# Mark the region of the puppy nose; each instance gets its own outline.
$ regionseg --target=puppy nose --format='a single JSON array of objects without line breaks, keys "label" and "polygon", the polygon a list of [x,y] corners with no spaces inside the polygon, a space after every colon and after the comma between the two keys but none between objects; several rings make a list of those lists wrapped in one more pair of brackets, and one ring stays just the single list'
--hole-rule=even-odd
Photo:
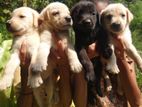
[{"label": "puppy nose", "polygon": [[84,24],[90,25],[91,24],[91,20],[90,19],[86,19],[85,21],[84,19]]},{"label": "puppy nose", "polygon": [[117,29],[119,29],[121,25],[120,23],[112,23],[112,28]]},{"label": "puppy nose", "polygon": [[9,19],[6,23],[6,27],[9,28],[11,25],[11,23]]},{"label": "puppy nose", "polygon": [[71,18],[72,17],[68,16],[66,18],[65,16],[65,20],[68,22],[71,22]]}]

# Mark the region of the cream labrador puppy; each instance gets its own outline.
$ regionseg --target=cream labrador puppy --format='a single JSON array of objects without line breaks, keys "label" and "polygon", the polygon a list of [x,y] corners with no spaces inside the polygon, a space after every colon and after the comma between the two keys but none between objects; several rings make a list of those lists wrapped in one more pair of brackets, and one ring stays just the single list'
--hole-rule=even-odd
[{"label": "cream labrador puppy", "polygon": [[[127,54],[129,56],[133,59],[140,69],[142,70],[142,59],[138,53],[135,47],[132,43],[131,31],[130,31],[129,27],[131,20],[132,22],[133,16],[133,15],[128,8],[126,8],[123,4],[117,3],[113,3],[115,4],[111,4],[106,7],[101,13],[101,19],[100,19],[103,26],[103,27],[109,36],[110,40],[110,44],[114,51],[114,47],[117,47],[117,45],[114,40],[114,38],[118,38],[122,40],[124,47],[125,50],[124,50]],[[116,59],[115,54],[113,54],[109,64],[110,66],[108,67],[112,68],[113,66],[112,62],[113,63],[116,63]]]},{"label": "cream labrador puppy", "polygon": [[26,43],[27,45],[27,53],[31,58],[31,62],[29,63],[34,63],[37,55],[37,51],[39,46],[40,40],[39,34],[38,31],[38,21],[39,13],[36,11],[30,8],[26,7],[21,7],[16,9],[12,12],[12,14],[11,19],[7,21],[7,27],[8,31],[12,33],[13,35],[12,53],[11,54],[10,59],[7,64],[4,70],[4,74],[1,80],[0,81],[0,90],[6,89],[7,87],[11,86],[13,78],[14,78],[14,74],[16,70],[20,65],[21,64],[20,55],[20,50],[22,46],[23,43]]},{"label": "cream labrador puppy", "polygon": [[[38,56],[35,63],[31,65],[31,71],[38,74],[41,72],[46,70],[48,60],[48,56],[50,52],[50,48],[54,48],[55,49],[59,48],[59,46],[57,46],[57,42],[63,41],[60,43],[65,43],[61,46],[64,46],[66,55],[67,55],[69,62],[70,67],[73,72],[79,72],[82,70],[82,66],[78,58],[77,54],[74,49],[74,48],[69,39],[69,29],[70,29],[72,25],[72,21],[68,7],[64,4],[59,2],[52,2],[54,3],[50,3],[47,7],[46,6],[40,14],[39,21],[41,21],[40,29],[39,27],[41,41],[38,52]],[[34,75],[32,75],[28,82],[32,88],[40,86],[41,82],[39,81],[41,80],[40,77],[36,77],[36,79]]]}]

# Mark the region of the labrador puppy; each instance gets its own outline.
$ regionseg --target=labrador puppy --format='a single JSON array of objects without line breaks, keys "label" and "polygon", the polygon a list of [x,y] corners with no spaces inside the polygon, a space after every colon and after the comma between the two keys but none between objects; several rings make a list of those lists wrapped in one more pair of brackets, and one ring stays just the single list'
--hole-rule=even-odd
[{"label": "labrador puppy", "polygon": [[[71,15],[73,20],[73,28],[75,32],[75,48],[78,54],[80,60],[83,66],[85,72],[85,76],[88,81],[88,103],[94,104],[94,100],[96,96],[96,92],[95,91],[101,96],[103,96],[102,92],[101,91],[100,81],[102,76],[103,66],[101,62],[99,56],[98,58],[94,58],[90,59],[88,55],[87,50],[88,46],[93,43],[97,43],[95,42],[99,40],[97,40],[99,35],[98,34],[100,30],[99,22],[98,13],[94,4],[95,3],[93,3],[89,1],[80,1],[72,7],[71,11]],[[106,44],[107,44],[107,39],[105,42],[104,38],[100,38],[99,36],[99,39],[103,39],[104,41],[101,43]],[[95,55],[93,56],[97,56],[99,55]]]},{"label": "labrador puppy", "polygon": [[[133,15],[128,8],[126,8],[123,4],[117,3],[116,3],[108,5],[101,13],[101,17],[100,20],[102,24],[103,29],[105,30],[107,35],[108,35],[110,41],[110,45],[114,48],[115,46],[117,49],[117,44],[115,42],[115,38],[121,39],[123,43],[124,47],[124,51],[128,54],[127,55],[131,57],[141,70],[142,70],[142,59],[138,53],[135,47],[132,43],[131,31],[130,31],[129,27],[131,20],[132,22],[133,16]],[[114,54],[113,55],[112,62],[116,62],[116,58]],[[110,64],[110,67],[112,67],[112,64]]]},{"label": "labrador puppy", "polygon": [[9,60],[4,70],[4,74],[1,80],[0,81],[0,90],[6,89],[6,88],[11,86],[13,78],[14,78],[14,74],[16,70],[22,63],[22,59],[20,59],[20,50],[22,46],[22,44],[26,43],[27,45],[27,55],[29,55],[31,59],[30,63],[34,63],[37,55],[37,51],[39,46],[40,40],[38,30],[38,21],[39,13],[36,11],[30,8],[26,7],[21,7],[16,9],[12,12],[11,19],[7,21],[6,26],[8,31],[12,33],[13,34],[12,38],[13,36],[12,52]]},{"label": "labrador puppy", "polygon": [[[40,15],[39,20],[41,23],[39,30],[40,34],[40,39],[41,41],[38,52],[38,56],[35,63],[31,65],[31,69],[32,73],[36,74],[36,73],[38,74],[43,71],[47,69],[46,68],[48,64],[48,57],[50,52],[50,48],[52,48],[56,49],[60,46],[57,46],[57,42],[59,42],[64,43],[63,48],[66,50],[64,50],[68,58],[69,64],[72,71],[78,73],[76,72],[80,72],[82,70],[82,66],[80,62],[72,44],[69,38],[69,29],[70,29],[72,25],[72,21],[68,7],[64,4],[59,2],[52,2],[54,3],[50,3],[47,7],[46,6],[43,10]],[[38,80],[38,76],[36,79],[33,74],[29,80],[29,83],[31,87],[36,87],[40,86],[41,83],[40,82],[41,79]]]}]

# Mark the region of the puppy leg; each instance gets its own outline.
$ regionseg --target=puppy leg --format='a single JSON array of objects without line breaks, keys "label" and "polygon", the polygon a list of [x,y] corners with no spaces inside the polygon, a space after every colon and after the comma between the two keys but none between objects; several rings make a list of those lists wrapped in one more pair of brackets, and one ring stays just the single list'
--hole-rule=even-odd
[{"label": "puppy leg", "polygon": [[93,65],[87,54],[86,49],[82,49],[78,50],[80,52],[78,52],[80,60],[85,70],[85,74],[86,72],[85,76],[88,81],[94,81],[95,79],[95,74]]},{"label": "puppy leg", "polygon": [[38,47],[34,47],[36,48],[32,50],[31,53],[32,53],[31,56],[31,62],[29,67],[29,71],[28,74],[29,72],[28,77],[28,83],[27,83],[30,87],[35,88],[40,86],[43,82],[42,78],[41,77],[40,72],[35,73],[31,71],[32,64],[34,64],[36,60],[37,57]]},{"label": "puppy leg", "polygon": [[35,73],[44,71],[45,70],[46,70],[48,58],[49,55],[52,42],[52,38],[50,33],[48,31],[44,31],[41,35],[41,43],[40,43],[37,55],[36,60],[34,64],[31,64],[31,71]]},{"label": "puppy leg", "polygon": [[104,71],[103,70],[103,75],[105,86],[107,92],[110,92],[112,89],[112,85],[108,74]]},{"label": "puppy leg", "polygon": [[130,43],[126,43],[129,45],[126,45],[126,53],[135,61],[133,62],[137,62],[136,63],[141,70],[142,70],[142,59],[140,55],[138,53],[134,45]]},{"label": "puppy leg", "polygon": [[6,66],[3,77],[2,78],[0,81],[0,90],[2,90],[6,89],[6,88],[11,86],[13,78],[14,78],[14,74],[17,68],[20,64],[20,61],[18,53],[14,52],[14,54],[13,52],[8,63]]},{"label": "puppy leg", "polygon": [[77,54],[73,48],[71,48],[71,46],[67,49],[67,53],[66,51],[68,57],[70,66],[72,71],[76,73],[81,72],[82,68],[82,66],[77,56]]},{"label": "puppy leg", "polygon": [[110,45],[111,50],[112,48],[112,54],[110,58],[108,59],[107,60],[106,70],[110,73],[114,74],[118,74],[119,73],[119,69],[117,65],[116,57],[114,51],[114,47],[111,43]]},{"label": "puppy leg", "polygon": [[82,66],[78,58],[77,54],[74,49],[72,45],[71,44],[70,42],[68,45],[68,47],[66,53],[69,61],[69,65],[70,65],[72,71],[76,73],[81,72],[82,68]]}]

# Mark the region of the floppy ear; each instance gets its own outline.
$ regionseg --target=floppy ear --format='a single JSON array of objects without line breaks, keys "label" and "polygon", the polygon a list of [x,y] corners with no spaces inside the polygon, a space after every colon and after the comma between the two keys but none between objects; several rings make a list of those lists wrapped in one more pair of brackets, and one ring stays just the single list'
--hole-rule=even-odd
[{"label": "floppy ear", "polygon": [[104,21],[104,17],[105,11],[103,9],[100,13],[99,22],[101,26],[104,22],[103,19]]},{"label": "floppy ear", "polygon": [[133,15],[127,7],[126,9],[127,15],[127,20],[129,24],[133,19]]},{"label": "floppy ear", "polygon": [[45,20],[49,20],[49,14],[48,10],[50,10],[48,8],[44,8],[40,14],[39,19],[39,20],[44,21]]},{"label": "floppy ear", "polygon": [[33,24],[36,29],[38,26],[38,22],[39,14],[35,11],[33,11]]}]

